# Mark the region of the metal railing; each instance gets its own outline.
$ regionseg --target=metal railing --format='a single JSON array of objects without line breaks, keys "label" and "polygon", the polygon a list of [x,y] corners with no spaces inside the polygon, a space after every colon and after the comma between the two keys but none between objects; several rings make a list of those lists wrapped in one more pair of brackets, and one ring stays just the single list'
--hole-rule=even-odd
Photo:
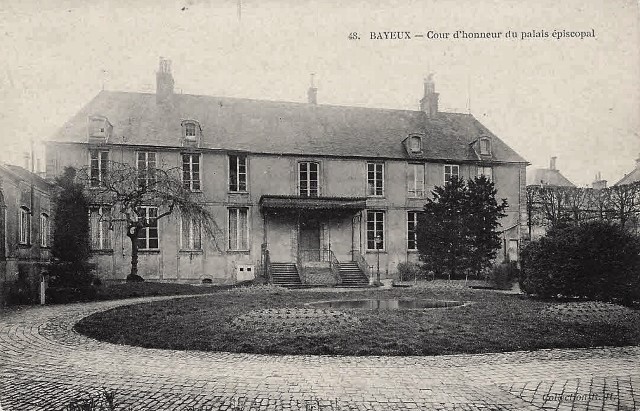
[{"label": "metal railing", "polygon": [[331,260],[330,254],[332,254],[331,250],[327,249],[303,249],[299,250],[298,257],[301,263],[310,262],[330,262]]},{"label": "metal railing", "polygon": [[371,274],[369,268],[369,266],[363,255],[357,250],[351,250],[352,260],[352,261],[357,263],[358,266],[364,275],[371,281]]},{"label": "metal railing", "polygon": [[334,253],[330,250],[328,250],[330,267],[334,277],[338,283],[338,284],[342,283],[342,279],[340,275],[340,264]]}]

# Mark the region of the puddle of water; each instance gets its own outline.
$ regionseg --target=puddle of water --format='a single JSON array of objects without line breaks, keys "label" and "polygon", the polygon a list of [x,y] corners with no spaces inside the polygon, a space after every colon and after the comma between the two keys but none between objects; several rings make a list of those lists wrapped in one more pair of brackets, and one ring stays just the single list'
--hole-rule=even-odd
[{"label": "puddle of water", "polygon": [[338,309],[360,309],[379,310],[418,309],[441,308],[457,307],[466,304],[461,301],[434,300],[416,299],[412,300],[408,299],[364,299],[362,300],[341,300],[317,302],[307,304],[314,307]]}]

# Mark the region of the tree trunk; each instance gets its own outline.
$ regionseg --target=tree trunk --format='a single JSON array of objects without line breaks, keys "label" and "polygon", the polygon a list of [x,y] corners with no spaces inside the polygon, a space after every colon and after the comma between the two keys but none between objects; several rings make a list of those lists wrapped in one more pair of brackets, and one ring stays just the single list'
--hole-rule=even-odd
[{"label": "tree trunk", "polygon": [[130,276],[138,275],[138,249],[137,240],[140,228],[134,225],[128,227],[127,235],[131,241],[131,263]]}]

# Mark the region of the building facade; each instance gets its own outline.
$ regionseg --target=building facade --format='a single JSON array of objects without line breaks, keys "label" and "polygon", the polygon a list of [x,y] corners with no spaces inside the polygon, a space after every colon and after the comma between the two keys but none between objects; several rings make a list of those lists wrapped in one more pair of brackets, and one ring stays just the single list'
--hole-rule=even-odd
[{"label": "building facade", "polygon": [[[525,160],[470,115],[440,112],[433,82],[427,79],[419,111],[317,105],[317,90],[311,86],[307,104],[176,94],[169,62],[161,59],[155,94],[102,91],[46,143],[47,176],[58,176],[66,166],[89,167],[93,176],[108,172],[109,161],[126,162],[142,167],[180,168],[185,187],[201,193],[218,223],[216,238],[208,238],[176,212],[141,233],[139,271],[143,278],[166,281],[194,282],[208,279],[216,283],[231,283],[252,277],[266,262],[296,265],[303,283],[340,282],[339,273],[323,272],[322,267],[358,262],[362,271],[381,273],[381,278],[395,276],[397,263],[418,260],[415,232],[417,217],[432,189],[453,177],[470,178],[484,173],[494,179],[499,197],[508,199],[507,216],[501,221],[505,240],[518,242],[525,219]],[[130,247],[123,226],[104,224],[99,215],[116,211],[98,203],[91,210],[93,253],[103,279],[124,280],[129,270]],[[151,206],[145,209],[145,215],[154,217],[159,209]]]},{"label": "building facade", "polygon": [[9,303],[24,303],[36,301],[41,270],[50,257],[52,208],[50,184],[37,175],[17,166],[0,164],[0,307]]}]

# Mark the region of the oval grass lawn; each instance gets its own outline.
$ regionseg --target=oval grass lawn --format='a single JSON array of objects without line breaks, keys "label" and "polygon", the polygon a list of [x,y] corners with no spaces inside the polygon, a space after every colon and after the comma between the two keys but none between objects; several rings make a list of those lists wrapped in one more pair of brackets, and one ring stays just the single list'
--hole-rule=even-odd
[{"label": "oval grass lawn", "polygon": [[[276,292],[243,290],[222,291],[212,295],[129,305],[94,314],[81,320],[74,328],[79,332],[99,340],[151,348],[279,354],[400,355],[431,355],[496,352],[537,349],[635,345],[640,343],[640,312],[629,310],[626,316],[616,315],[610,321],[599,316],[594,322],[574,321],[540,314],[556,303],[532,300],[522,296],[501,294],[490,291],[449,291],[426,288],[340,292],[280,291]],[[305,303],[327,300],[351,300],[364,298],[417,298],[464,301],[473,303],[454,308],[415,310],[312,310]]]}]

